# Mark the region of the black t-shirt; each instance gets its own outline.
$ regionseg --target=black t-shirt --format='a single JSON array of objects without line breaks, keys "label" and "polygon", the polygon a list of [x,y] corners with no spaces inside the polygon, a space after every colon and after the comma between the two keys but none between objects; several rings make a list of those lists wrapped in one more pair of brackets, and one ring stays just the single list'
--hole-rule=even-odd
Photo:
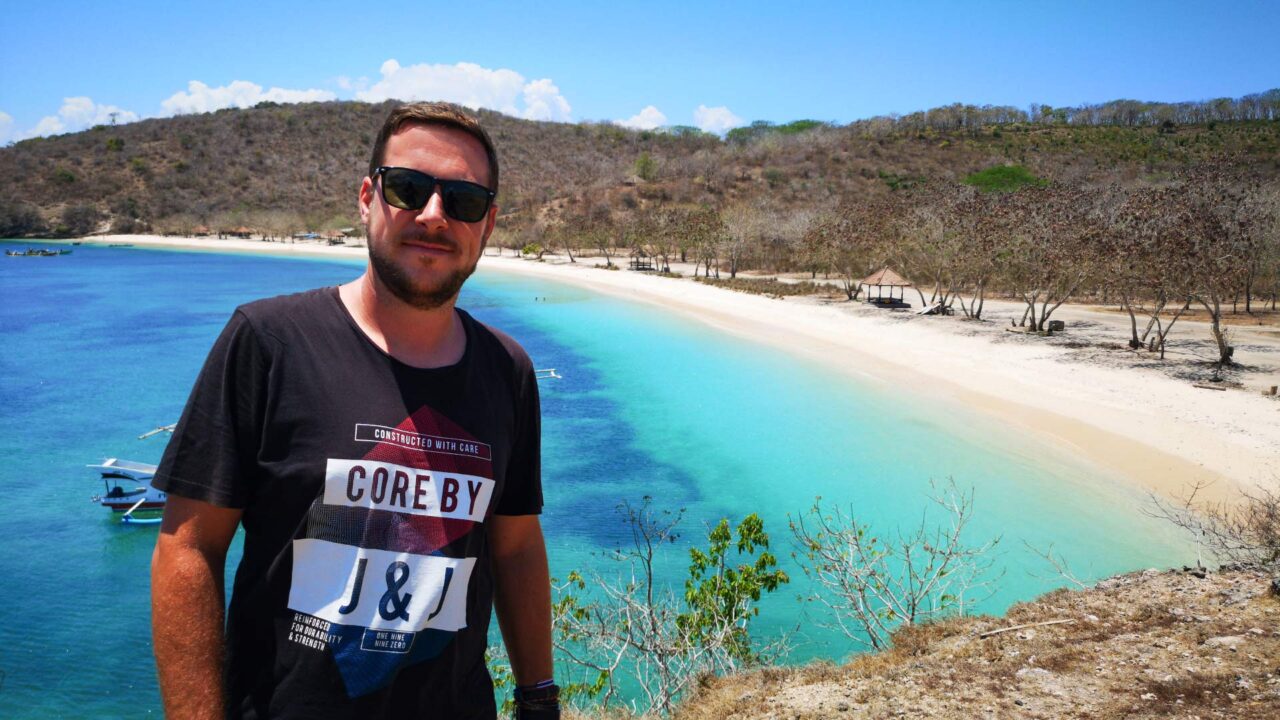
[{"label": "black t-shirt", "polygon": [[390,357],[366,337],[342,305],[335,287],[250,303],[237,310],[212,349],[155,476],[154,484],[167,493],[243,510],[244,555],[235,577],[228,617],[228,705],[230,717],[394,717],[493,718],[492,684],[484,664],[492,595],[486,520],[494,514],[534,514],[541,511],[539,407],[536,380],[529,358],[514,341],[457,310],[466,332],[466,353],[456,365],[435,369],[412,368]]}]

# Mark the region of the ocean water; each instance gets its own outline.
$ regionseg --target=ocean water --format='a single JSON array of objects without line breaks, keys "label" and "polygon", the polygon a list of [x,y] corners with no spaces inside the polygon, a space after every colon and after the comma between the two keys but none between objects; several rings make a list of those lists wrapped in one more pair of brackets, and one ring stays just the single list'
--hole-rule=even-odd
[{"label": "ocean water", "polygon": [[[553,574],[563,577],[572,569],[610,573],[617,569],[603,556],[631,539],[615,507],[650,497],[655,508],[686,511],[681,536],[659,565],[664,582],[679,582],[691,543],[700,543],[716,520],[759,513],[793,582],[766,599],[753,631],[762,638],[793,632],[792,661],[845,656],[854,646],[824,630],[822,613],[796,599],[812,590],[792,562],[787,518],[805,511],[818,495],[885,533],[920,523],[932,481],[953,480],[974,492],[976,509],[967,537],[975,543],[999,536],[995,564],[1004,573],[996,593],[977,609],[993,613],[1062,583],[1023,544],[1055,548],[1085,578],[1188,560],[1187,539],[1142,515],[1143,495],[1115,478],[960,407],[938,405],[874,380],[858,381],[776,350],[729,336],[692,320],[567,286],[481,270],[463,291],[462,306],[521,340],[538,367],[555,367],[564,377],[543,382],[545,516]],[[149,641],[148,569],[155,527],[121,525],[89,499],[101,486],[85,465],[113,456],[156,462],[165,439],[135,440],[145,430],[176,420],[209,346],[236,305],[256,298],[345,282],[360,272],[360,263],[84,246],[57,258],[0,258],[0,479],[9,497],[0,520],[0,574],[7,590],[0,611],[0,718],[133,717],[161,714]],[[0,242],[0,250],[32,244]]]}]

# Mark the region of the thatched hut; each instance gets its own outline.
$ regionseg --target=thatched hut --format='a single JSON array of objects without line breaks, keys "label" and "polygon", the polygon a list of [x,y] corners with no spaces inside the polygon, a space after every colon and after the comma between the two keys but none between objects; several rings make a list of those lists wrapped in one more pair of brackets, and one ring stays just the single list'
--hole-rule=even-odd
[{"label": "thatched hut", "polygon": [[[859,288],[866,290],[866,301],[881,304],[895,304],[904,302],[905,288],[913,284],[887,266],[863,279],[859,283]],[[890,289],[887,299],[884,295],[884,288]],[[872,297],[872,288],[875,288],[875,298]],[[893,296],[897,289],[897,298]]]}]

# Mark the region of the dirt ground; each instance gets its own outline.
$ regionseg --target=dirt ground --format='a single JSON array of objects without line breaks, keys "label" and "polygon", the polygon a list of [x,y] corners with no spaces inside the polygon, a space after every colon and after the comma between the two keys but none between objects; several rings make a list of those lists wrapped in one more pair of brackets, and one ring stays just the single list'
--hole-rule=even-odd
[{"label": "dirt ground", "polygon": [[1269,573],[1239,568],[1215,574],[1187,569],[1162,572],[1153,570],[1115,577],[1084,591],[1061,590],[1013,607],[1005,617],[962,618],[898,632],[893,651],[859,657],[845,666],[818,665],[797,669],[767,669],[735,677],[713,679],[674,715],[679,720],[714,720],[842,718],[1273,718],[1280,717],[1280,601]]}]

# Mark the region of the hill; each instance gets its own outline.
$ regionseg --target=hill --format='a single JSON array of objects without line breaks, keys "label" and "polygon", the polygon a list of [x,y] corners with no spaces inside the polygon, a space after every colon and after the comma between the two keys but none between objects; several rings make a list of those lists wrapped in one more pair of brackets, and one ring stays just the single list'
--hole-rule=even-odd
[{"label": "hill", "polygon": [[[1125,101],[1108,104],[1114,112],[1044,110],[1035,116],[1011,109],[952,106],[896,118],[878,118],[842,126],[806,120],[779,126],[759,122],[731,133],[726,141],[691,128],[636,132],[610,124],[533,122],[479,110],[500,149],[504,170],[500,201],[508,227],[517,228],[568,202],[610,214],[653,203],[722,207],[738,201],[790,210],[820,207],[844,198],[883,194],[924,181],[956,182],[988,167],[1018,163],[1043,180],[1070,184],[1155,183],[1190,167],[1271,179],[1280,178],[1280,125],[1272,92],[1235,101],[1243,109],[1219,115],[1247,119],[1210,120],[1211,112],[1122,112]],[[0,235],[85,232],[106,224],[118,231],[188,232],[200,224],[216,230],[244,226],[271,235],[356,226],[355,187],[365,171],[373,138],[391,103],[332,102],[290,105],[273,104],[96,128],[78,133],[24,141],[0,150]]]},{"label": "hill", "polygon": [[777,718],[901,717],[962,719],[984,717],[1073,718],[1249,718],[1280,717],[1280,579],[1255,569],[1237,567],[1222,572],[1150,570],[1105,580],[1089,590],[1060,590],[1012,608],[1004,618],[970,617],[898,630],[891,652],[861,656],[845,666],[820,665],[796,669],[771,668],[744,675],[712,679],[673,716],[678,720]]}]

